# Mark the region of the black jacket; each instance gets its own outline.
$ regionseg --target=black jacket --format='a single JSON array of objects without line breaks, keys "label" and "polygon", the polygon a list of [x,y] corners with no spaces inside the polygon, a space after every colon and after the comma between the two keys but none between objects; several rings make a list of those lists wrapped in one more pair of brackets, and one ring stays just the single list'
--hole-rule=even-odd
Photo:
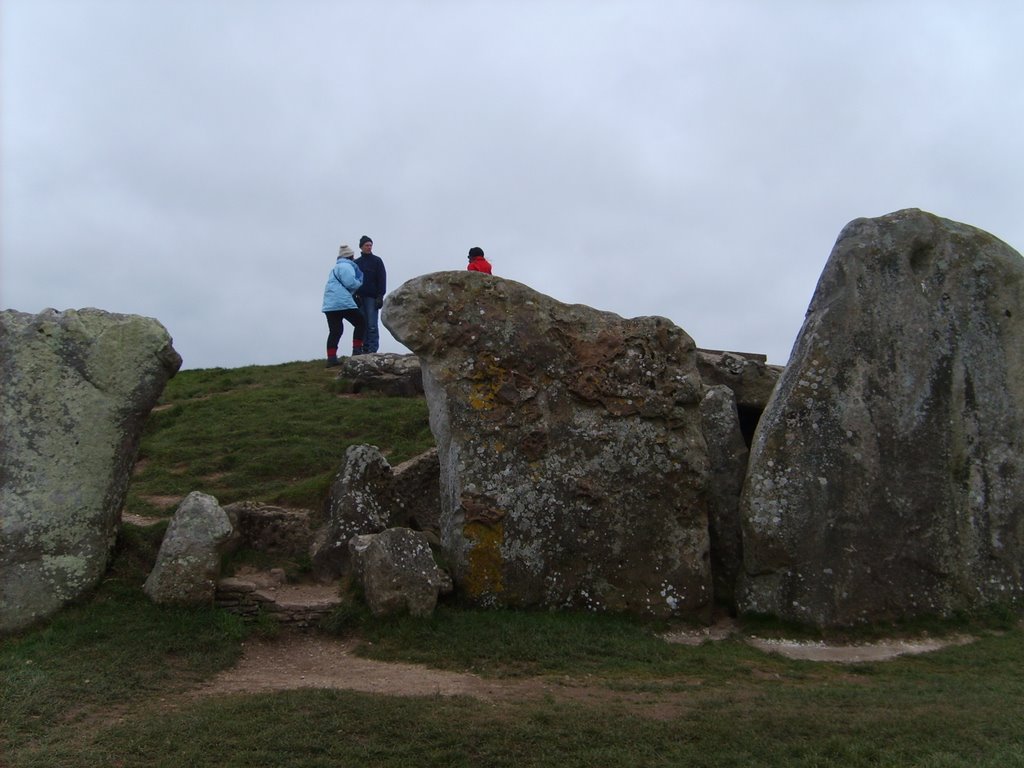
[{"label": "black jacket", "polygon": [[382,259],[372,252],[368,254],[362,254],[356,259],[356,263],[363,272],[363,282],[361,287],[357,290],[356,295],[382,299],[386,291],[386,270]]}]

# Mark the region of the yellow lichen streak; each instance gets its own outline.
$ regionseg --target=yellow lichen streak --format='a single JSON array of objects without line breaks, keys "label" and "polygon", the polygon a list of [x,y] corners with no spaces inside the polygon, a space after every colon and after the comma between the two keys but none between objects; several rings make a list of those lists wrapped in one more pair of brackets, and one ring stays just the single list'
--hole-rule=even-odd
[{"label": "yellow lichen streak", "polygon": [[464,535],[472,544],[468,554],[468,568],[464,584],[467,595],[474,600],[490,601],[498,599],[504,590],[502,576],[502,562],[501,547],[503,536],[503,524],[498,521],[493,523],[471,522],[464,527]]}]

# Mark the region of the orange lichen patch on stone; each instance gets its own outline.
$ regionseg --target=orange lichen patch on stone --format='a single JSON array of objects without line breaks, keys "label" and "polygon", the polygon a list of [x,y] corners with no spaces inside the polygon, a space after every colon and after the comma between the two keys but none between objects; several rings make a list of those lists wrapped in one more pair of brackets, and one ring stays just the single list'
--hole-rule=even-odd
[{"label": "orange lichen patch on stone", "polygon": [[501,543],[503,539],[503,526],[500,521],[495,523],[471,522],[464,527],[464,535],[472,544],[468,554],[468,567],[464,585],[467,594],[472,600],[490,596],[499,597],[503,592]]},{"label": "orange lichen patch on stone", "polygon": [[498,394],[507,378],[507,371],[492,361],[488,362],[480,361],[475,367],[471,377],[470,391],[467,399],[471,407],[475,410],[489,410],[497,407]]}]

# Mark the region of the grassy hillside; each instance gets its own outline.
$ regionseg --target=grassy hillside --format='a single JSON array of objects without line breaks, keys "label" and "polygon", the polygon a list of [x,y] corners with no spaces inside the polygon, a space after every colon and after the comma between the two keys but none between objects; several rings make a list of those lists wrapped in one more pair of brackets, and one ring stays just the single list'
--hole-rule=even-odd
[{"label": "grassy hillside", "polygon": [[[238,660],[245,640],[262,629],[212,608],[188,609],[154,606],[140,591],[165,527],[124,525],[114,563],[96,595],[39,627],[0,641],[0,767],[211,766],[319,768],[329,766],[766,766],[828,767],[911,766],[926,768],[1024,766],[1024,635],[1014,615],[929,627],[930,631],[972,631],[977,641],[922,656],[853,666],[793,661],[755,650],[738,638],[693,647],[666,643],[658,635],[668,625],[609,615],[469,610],[448,601],[429,619],[374,620],[354,610],[344,621],[361,656],[477,673],[497,685],[535,683],[533,698],[401,697],[325,689],[191,698],[187,692]],[[173,380],[141,443],[142,459],[130,491],[130,511],[167,516],[167,501],[199,489],[227,503],[241,498],[316,507],[348,444],[376,443],[396,463],[432,445],[423,400],[343,396],[319,361],[276,366],[183,372]],[[778,632],[788,628],[745,624],[745,632]]]},{"label": "grassy hillside", "polygon": [[167,515],[184,495],[196,489],[215,496],[222,505],[245,499],[290,506],[318,508],[348,446],[362,442],[378,446],[393,465],[412,457],[433,446],[424,399],[345,395],[336,377],[337,369],[325,369],[321,360],[233,369],[184,370],[169,382],[161,401],[147,423],[126,505],[127,512],[145,515]]}]

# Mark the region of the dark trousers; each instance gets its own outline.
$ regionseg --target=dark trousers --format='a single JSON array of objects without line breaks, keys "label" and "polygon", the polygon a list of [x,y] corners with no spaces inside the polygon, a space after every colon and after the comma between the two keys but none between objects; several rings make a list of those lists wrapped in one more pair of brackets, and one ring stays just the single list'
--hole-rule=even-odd
[{"label": "dark trousers", "polygon": [[362,340],[364,335],[365,321],[363,316],[359,309],[352,309],[329,311],[324,313],[326,317],[329,329],[327,344],[328,357],[335,357],[343,332],[343,320],[347,320],[353,327],[353,339]]},{"label": "dark trousers", "polygon": [[363,351],[369,353],[377,352],[379,347],[379,332],[378,323],[379,311],[374,297],[360,296],[357,299],[364,318],[365,328]]}]

